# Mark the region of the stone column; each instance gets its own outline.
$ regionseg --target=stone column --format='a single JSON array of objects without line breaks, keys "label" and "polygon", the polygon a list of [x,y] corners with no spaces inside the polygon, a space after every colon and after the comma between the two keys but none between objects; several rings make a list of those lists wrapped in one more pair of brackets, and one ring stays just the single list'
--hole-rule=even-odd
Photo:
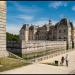
[{"label": "stone column", "polygon": [[6,1],[0,1],[0,57],[3,57],[8,56],[8,53],[6,49]]}]

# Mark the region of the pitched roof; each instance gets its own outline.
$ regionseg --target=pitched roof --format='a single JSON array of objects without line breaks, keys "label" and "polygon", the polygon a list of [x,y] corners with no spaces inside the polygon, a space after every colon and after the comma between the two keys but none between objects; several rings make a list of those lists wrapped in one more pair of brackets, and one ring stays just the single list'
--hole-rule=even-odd
[{"label": "pitched roof", "polygon": [[28,27],[26,26],[29,26],[29,24],[24,24],[21,29],[25,29],[24,30]]},{"label": "pitched roof", "polygon": [[[69,22],[71,21],[66,18],[64,18],[60,20],[61,21],[55,24],[55,28],[59,25],[68,25],[68,26],[73,28],[73,26],[72,22]],[[68,23],[70,24],[67,24]]]},{"label": "pitched roof", "polygon": [[33,30],[34,28],[33,24],[32,26],[29,27],[29,30]]}]

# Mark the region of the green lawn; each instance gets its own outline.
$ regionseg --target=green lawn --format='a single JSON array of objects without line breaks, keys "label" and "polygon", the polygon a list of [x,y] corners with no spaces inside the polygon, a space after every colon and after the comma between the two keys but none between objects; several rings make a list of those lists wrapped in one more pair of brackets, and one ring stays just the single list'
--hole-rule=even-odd
[{"label": "green lawn", "polygon": [[0,58],[0,72],[7,70],[13,69],[19,67],[24,66],[29,64],[31,63],[28,63],[24,60],[17,59],[8,57],[4,58]]}]

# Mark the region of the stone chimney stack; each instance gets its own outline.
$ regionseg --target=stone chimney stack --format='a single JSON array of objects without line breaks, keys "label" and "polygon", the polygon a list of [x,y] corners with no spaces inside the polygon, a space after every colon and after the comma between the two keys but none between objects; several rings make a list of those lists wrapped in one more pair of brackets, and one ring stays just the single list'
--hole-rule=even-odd
[{"label": "stone chimney stack", "polygon": [[20,40],[22,40],[26,42],[28,41],[29,33],[29,24],[24,24],[20,31]]}]

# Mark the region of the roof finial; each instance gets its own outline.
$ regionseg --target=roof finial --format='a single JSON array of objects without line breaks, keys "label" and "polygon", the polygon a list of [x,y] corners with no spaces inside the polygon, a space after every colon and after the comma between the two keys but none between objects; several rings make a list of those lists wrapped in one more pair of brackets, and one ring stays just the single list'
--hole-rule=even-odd
[{"label": "roof finial", "polygon": [[51,24],[51,20],[49,18],[49,24]]},{"label": "roof finial", "polygon": [[67,18],[64,14],[64,18],[66,18],[67,20]]}]

